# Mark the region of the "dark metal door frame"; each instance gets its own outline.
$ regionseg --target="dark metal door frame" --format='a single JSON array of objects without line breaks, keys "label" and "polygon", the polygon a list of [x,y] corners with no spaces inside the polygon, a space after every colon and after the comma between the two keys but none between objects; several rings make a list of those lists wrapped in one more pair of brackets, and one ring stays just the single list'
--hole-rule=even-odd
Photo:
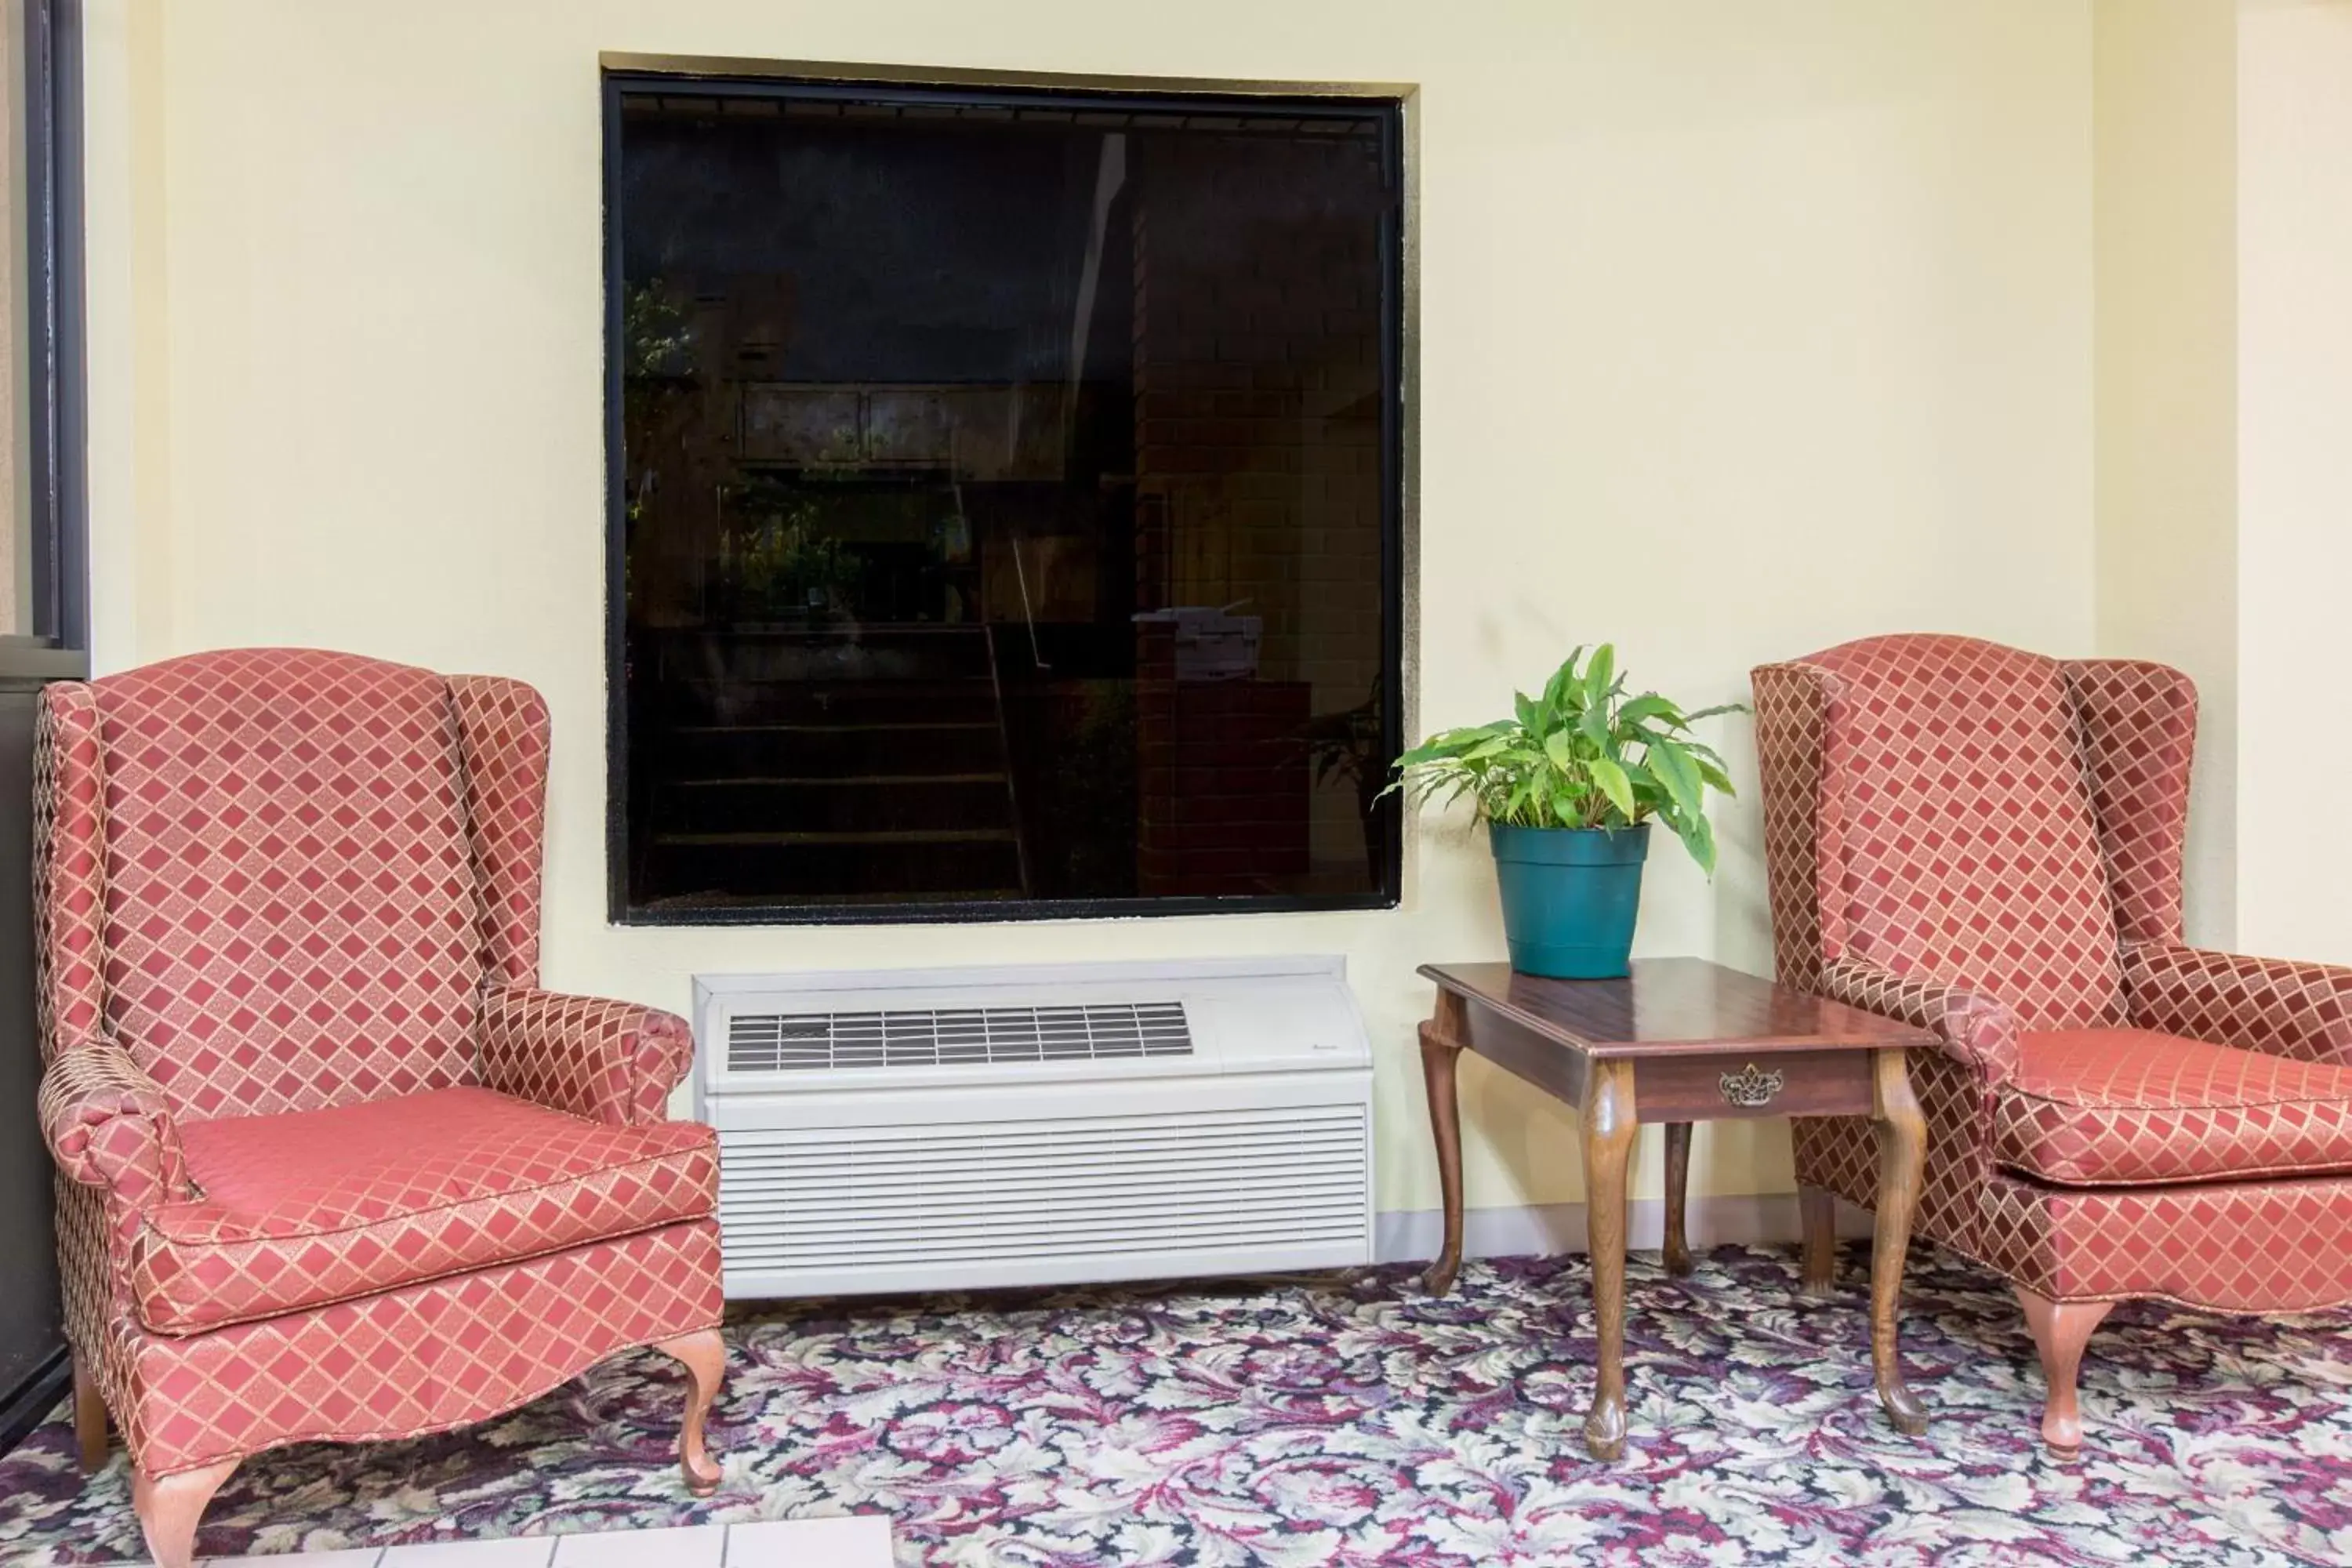
[{"label": "dark metal door frame", "polygon": [[39,689],[48,681],[88,675],[89,602],[86,503],[81,0],[25,0],[22,78],[26,165],[26,216],[28,314],[22,351],[28,356],[29,427],[26,481],[31,494],[31,635],[0,637],[0,1253],[10,1264],[0,1279],[0,1453],[13,1447],[53,1409],[70,1378],[56,1268],[50,1163],[37,1125],[35,1107],[40,1068],[35,1014],[30,883],[32,725]]}]

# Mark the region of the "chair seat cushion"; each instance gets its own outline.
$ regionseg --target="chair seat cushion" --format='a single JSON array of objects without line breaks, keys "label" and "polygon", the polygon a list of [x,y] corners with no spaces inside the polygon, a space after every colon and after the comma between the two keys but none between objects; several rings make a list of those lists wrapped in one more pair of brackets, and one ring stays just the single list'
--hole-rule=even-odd
[{"label": "chair seat cushion", "polygon": [[1995,1151],[2000,1163],[2046,1182],[2069,1186],[2140,1185],[2352,1172],[2352,1069],[2137,1029],[2075,1029],[2021,1034],[2019,1071],[2002,1087],[1995,1110]]},{"label": "chair seat cushion", "polygon": [[457,1087],[326,1110],[188,1123],[181,1128],[189,1175],[200,1196],[151,1212],[132,1244],[131,1283],[142,1319],[151,1331],[178,1334],[314,1307],[710,1215],[716,1209],[716,1134],[695,1122],[602,1125],[477,1087]]}]

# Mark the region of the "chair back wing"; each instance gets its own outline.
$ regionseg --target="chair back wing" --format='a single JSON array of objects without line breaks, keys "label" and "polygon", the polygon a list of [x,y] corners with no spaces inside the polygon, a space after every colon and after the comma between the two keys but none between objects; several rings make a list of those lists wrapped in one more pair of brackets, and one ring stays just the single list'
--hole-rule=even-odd
[{"label": "chair back wing", "polygon": [[538,691],[521,681],[496,677],[453,676],[447,681],[456,713],[465,787],[466,819],[481,900],[481,947],[491,984],[528,988],[538,985],[546,790],[551,744],[550,715]]},{"label": "chair back wing", "polygon": [[2029,1028],[2092,1026],[2123,1020],[2123,990],[2116,910],[2068,670],[2060,661],[1971,639],[1937,635],[1871,637],[1756,673],[1756,699],[1775,920],[1783,978],[1811,985],[1822,963],[1850,955],[1900,973],[1922,973],[2000,997]]},{"label": "chair back wing", "polygon": [[2178,668],[2149,661],[2096,659],[2068,662],[2065,668],[2080,719],[2092,792],[2121,933],[2127,942],[2181,942],[2185,853],[2192,764],[2199,705],[2194,683]]},{"label": "chair back wing", "polygon": [[99,718],[94,695],[86,682],[66,681],[46,684],[37,698],[32,806],[36,1009],[40,1050],[46,1063],[63,1048],[89,1040],[105,1027],[104,981],[103,767]]},{"label": "chair back wing", "polygon": [[[452,688],[437,673],[312,649],[251,649],[199,654],[44,692],[45,787],[60,801],[99,800],[95,865],[50,858],[45,888],[47,989],[72,1005],[71,955],[55,950],[77,899],[96,907],[103,1021],[188,1121],[322,1108],[462,1083],[470,1078],[488,924],[467,813],[467,785]],[[94,719],[97,745],[78,743]]]}]

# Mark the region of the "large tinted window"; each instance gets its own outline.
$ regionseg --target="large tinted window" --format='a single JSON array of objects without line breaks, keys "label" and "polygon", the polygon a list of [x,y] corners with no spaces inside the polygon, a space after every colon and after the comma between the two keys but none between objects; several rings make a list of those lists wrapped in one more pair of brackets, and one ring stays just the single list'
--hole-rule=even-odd
[{"label": "large tinted window", "polygon": [[1399,858],[1396,811],[1377,797],[1399,736],[1397,106],[1362,100],[994,94],[615,76],[607,83],[614,605],[614,895],[625,919],[958,918],[1234,907],[1360,907],[1393,901]]}]

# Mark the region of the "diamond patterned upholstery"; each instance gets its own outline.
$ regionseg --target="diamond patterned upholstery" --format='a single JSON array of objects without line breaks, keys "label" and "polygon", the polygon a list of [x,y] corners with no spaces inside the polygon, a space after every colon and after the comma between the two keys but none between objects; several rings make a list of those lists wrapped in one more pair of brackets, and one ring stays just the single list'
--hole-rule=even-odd
[{"label": "diamond patterned upholstery", "polygon": [[182,1338],[147,1335],[127,1318],[110,1322],[108,1353],[121,1363],[121,1403],[110,1402],[131,1452],[142,1469],[165,1474],[303,1441],[363,1441],[407,1437],[469,1425],[534,1399],[615,1352],[719,1323],[722,1310],[718,1224],[708,1220],[660,1228],[512,1264]]},{"label": "diamond patterned upholstery", "polygon": [[488,1086],[588,1119],[621,1124],[656,1121],[662,1116],[668,1092],[690,1066],[693,1047],[689,1028],[674,1015],[630,1004],[546,992],[526,987],[501,987],[489,993],[483,1020],[480,1063],[482,1079]]},{"label": "diamond patterned upholstery", "polygon": [[[1869,639],[1755,671],[1754,690],[1776,957],[1783,981],[1936,1030],[1945,1049],[1911,1068],[1930,1137],[1917,1230],[2056,1301],[2150,1296],[2229,1310],[2300,1310],[2352,1299],[2352,971],[2196,951],[2181,944],[2181,885],[2197,697],[2187,678],[2161,665],[2116,660],[2059,661],[1958,637],[1901,636]],[[1804,1119],[1793,1128],[1798,1179],[1867,1206],[1875,1195],[1876,1138],[1860,1119]]]},{"label": "diamond patterned upholstery", "polygon": [[1824,672],[1828,712],[1820,805],[1835,854],[1823,871],[1823,941],[1832,956],[1850,955],[1898,975],[1923,974],[2002,1000],[2024,1027],[2086,1026],[2122,1021],[2119,943],[2073,708],[2058,662],[1963,638],[1879,637],[1832,650],[1811,662]]},{"label": "diamond patterned upholstery", "polygon": [[2125,942],[2174,942],[2180,940],[2189,776],[2193,754],[2197,704],[2193,684],[2180,671],[2152,662],[2098,659],[2068,662],[2063,668],[2084,740],[2084,759],[2119,931]]},{"label": "diamond patterned upholstery", "polygon": [[456,721],[446,682],[431,672],[341,655],[253,650],[179,658],[93,682],[106,763],[104,804],[106,1004],[110,1028],[188,1119],[309,1109],[446,1086],[467,1075],[483,964],[475,879],[467,842]]},{"label": "diamond patterned upholstery", "polygon": [[[2005,1005],[1962,989],[1896,977],[1858,960],[1843,959],[1822,968],[1821,994],[1845,1004],[1895,1017],[1937,1034],[1944,1049],[1934,1057],[1913,1053],[1906,1067],[1928,1131],[1927,1145],[1915,1225],[1926,1236],[1967,1234],[1983,1184],[1991,1173],[1989,1147],[1975,1131],[1985,1122],[1995,1089],[2014,1071],[2018,1056],[2015,1020]],[[1859,1118],[1798,1120],[1792,1132],[1801,1180],[1841,1193],[1864,1207],[1875,1203],[1879,1155],[1874,1128]]]},{"label": "diamond patterned upholstery", "polygon": [[522,682],[498,678],[458,676],[448,679],[465,783],[465,822],[481,900],[483,952],[494,983],[509,986],[535,985],[539,972],[541,876],[544,842],[544,783],[551,749],[551,726],[545,704],[537,692]]},{"label": "diamond patterned upholstery", "polygon": [[157,1332],[180,1333],[320,1305],[712,1215],[716,1207],[716,1137],[700,1124],[659,1122],[620,1129],[594,1123],[482,1089],[464,1086],[315,1111],[195,1123],[184,1130],[188,1173],[203,1197],[150,1209],[131,1253],[131,1280],[142,1321]]},{"label": "diamond patterned upholstery", "polygon": [[2352,1178],[2216,1183],[2157,1188],[2063,1190],[2003,1174],[1988,1184],[1979,1205],[1976,1256],[2015,1283],[2058,1301],[2153,1298],[2210,1310],[2248,1313],[2304,1311],[2345,1305],[2352,1297],[2344,1254],[2345,1216],[2352,1214]]},{"label": "diamond patterned upholstery", "polygon": [[713,1135],[661,1115],[692,1054],[683,1021],[640,1005],[552,996],[537,989],[548,715],[529,687],[302,649],[207,653],[41,692],[35,765],[37,1001],[45,1061],[39,1123],[58,1164],[58,1230],[68,1338],[147,1478],[169,1477],[293,1441],[404,1436],[477,1421],[534,1397],[614,1352],[715,1329],[720,1312]]},{"label": "diamond patterned upholstery", "polygon": [[2317,1062],[2352,1066],[2352,970],[2315,963],[2258,958],[2190,948],[2168,942],[2129,943],[2126,949],[2126,975],[2133,1022],[2141,1027]]},{"label": "diamond patterned upholstery", "polygon": [[1995,1158],[2003,1165],[2049,1183],[2072,1186],[2135,1185],[2352,1171],[2352,1069],[2139,1029],[2032,1032],[2021,1037],[2021,1069],[1998,1093],[1993,1116]]},{"label": "diamond patterned upholstery", "polygon": [[120,1047],[107,1041],[67,1050],[53,1058],[43,1076],[37,1107],[44,1137],[63,1173],[85,1184],[131,1188],[156,1203],[184,1193],[186,1183],[182,1141],[161,1089]]}]

